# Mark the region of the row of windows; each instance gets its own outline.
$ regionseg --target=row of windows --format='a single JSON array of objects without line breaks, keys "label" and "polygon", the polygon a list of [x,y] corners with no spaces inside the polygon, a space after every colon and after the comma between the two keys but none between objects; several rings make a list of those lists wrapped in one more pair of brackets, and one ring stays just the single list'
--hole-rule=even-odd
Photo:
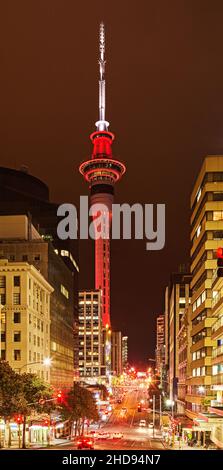
[{"label": "row of windows", "polygon": [[[13,283],[14,287],[20,287],[20,276],[17,276],[17,275],[13,277]],[[0,288],[5,288],[6,286],[6,276],[0,276]]]},{"label": "row of windows", "polygon": [[204,376],[206,375],[205,366],[201,367],[200,367],[193,369],[192,374],[193,377],[200,376]]},{"label": "row of windows", "polygon": [[[20,305],[21,301],[20,293],[13,293],[13,304],[16,305]],[[2,305],[6,305],[6,295],[5,293],[1,293],[0,296],[0,302]]]},{"label": "row of windows", "polygon": [[[16,342],[20,342],[21,340],[21,331],[14,331],[13,334],[13,341]],[[1,332],[1,342],[5,342],[6,340],[6,334],[5,332]]]},{"label": "row of windows", "polygon": [[201,304],[205,301],[206,297],[206,291],[203,291],[202,293],[196,300],[193,304],[192,309],[193,313],[197,308],[199,308]]},{"label": "row of windows", "polygon": [[195,352],[193,352],[192,356],[192,360],[197,360],[201,358],[204,358],[206,355],[206,348],[203,348]]}]

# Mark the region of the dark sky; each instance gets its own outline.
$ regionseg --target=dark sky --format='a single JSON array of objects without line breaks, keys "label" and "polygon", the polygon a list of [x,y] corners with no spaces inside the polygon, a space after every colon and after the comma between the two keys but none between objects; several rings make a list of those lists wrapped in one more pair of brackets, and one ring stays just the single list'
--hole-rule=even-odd
[{"label": "dark sky", "polygon": [[[19,168],[22,163],[28,165],[30,172],[49,184],[52,200],[77,203],[80,194],[87,194],[87,187],[78,173],[78,164],[91,153],[90,132],[94,131],[97,118],[98,67],[97,63],[99,22],[103,19],[106,27],[107,52],[107,117],[110,122],[110,128],[116,135],[113,153],[127,164],[127,173],[116,189],[116,202],[166,203],[166,246],[161,252],[146,252],[144,241],[115,241],[112,247],[112,322],[114,327],[129,335],[130,361],[144,361],[154,353],[155,315],[164,310],[164,288],[168,281],[170,272],[176,270],[179,264],[187,261],[189,253],[189,196],[204,155],[211,153],[223,153],[223,2],[216,0],[124,0],[111,2],[62,0],[11,0],[0,5],[0,133],[1,165]],[[84,242],[81,248],[81,264],[80,287],[93,287],[92,244]]]}]

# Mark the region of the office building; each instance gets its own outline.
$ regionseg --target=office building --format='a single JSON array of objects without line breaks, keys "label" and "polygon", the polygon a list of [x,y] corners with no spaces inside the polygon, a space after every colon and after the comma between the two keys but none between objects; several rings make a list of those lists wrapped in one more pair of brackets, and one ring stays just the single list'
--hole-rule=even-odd
[{"label": "office building", "polygon": [[113,353],[111,354],[112,360],[112,374],[116,376],[120,376],[122,373],[122,333],[118,331],[112,331],[111,351]]},{"label": "office building", "polygon": [[[196,417],[199,413],[207,410],[209,405],[215,394],[212,388],[212,369],[216,364],[212,364],[213,347],[216,352],[218,337],[213,334],[212,327],[217,318],[212,316],[213,278],[213,272],[216,268],[216,253],[223,236],[223,156],[208,156],[205,158],[193,189],[191,197],[191,271],[192,277],[191,286],[192,290],[191,337],[192,344],[191,349],[191,370],[190,377],[187,381],[187,415],[190,417]],[[213,315],[217,314],[216,306],[214,307]]]},{"label": "office building", "polygon": [[7,361],[12,368],[17,372],[35,373],[43,380],[50,383],[50,374],[51,370],[49,361],[50,355],[50,297],[53,291],[52,287],[35,267],[25,262],[21,262],[9,261],[5,259],[0,259],[0,355],[1,359]]},{"label": "office building", "polygon": [[104,353],[105,348],[104,341],[104,331],[102,319],[102,294],[101,290],[85,290],[79,292],[79,374],[80,378],[84,378],[88,381],[92,379],[96,381],[101,378],[106,378],[105,356]]},{"label": "office building", "polygon": [[181,271],[183,272],[172,273],[170,279],[168,289],[166,289],[165,302],[166,302],[165,309],[165,321],[168,331],[166,335],[167,342],[166,347],[167,350],[165,354],[166,365],[168,372],[168,378],[169,388],[168,392],[171,400],[173,400],[176,404],[177,396],[177,388],[179,373],[179,345],[177,341],[177,337],[180,329],[181,319],[185,309],[190,305],[190,285],[191,277],[189,273]]},{"label": "office building", "polygon": [[128,336],[122,336],[122,369],[124,370],[128,365]]},{"label": "office building", "polygon": [[74,284],[72,272],[64,262],[63,257],[59,255],[58,250],[54,248],[51,242],[44,239],[33,226],[29,218],[24,215],[17,215],[15,216],[0,216],[0,257],[15,262],[26,262],[35,267],[52,287],[50,314],[50,357],[52,357],[52,364],[50,378],[51,384],[56,388],[72,388],[74,377],[74,292],[73,288]]}]

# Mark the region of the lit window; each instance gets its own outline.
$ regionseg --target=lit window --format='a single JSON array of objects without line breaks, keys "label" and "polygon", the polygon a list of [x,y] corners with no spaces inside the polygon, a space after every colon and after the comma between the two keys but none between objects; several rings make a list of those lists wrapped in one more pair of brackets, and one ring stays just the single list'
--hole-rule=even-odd
[{"label": "lit window", "polygon": [[68,300],[69,296],[69,293],[67,289],[61,284],[61,292]]},{"label": "lit window", "polygon": [[20,293],[14,293],[13,296],[13,302],[15,305],[19,305],[20,303]]}]

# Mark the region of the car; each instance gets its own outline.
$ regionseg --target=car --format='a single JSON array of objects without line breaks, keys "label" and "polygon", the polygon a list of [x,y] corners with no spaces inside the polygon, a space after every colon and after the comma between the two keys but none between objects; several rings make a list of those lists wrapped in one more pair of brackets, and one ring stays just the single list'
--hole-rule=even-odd
[{"label": "car", "polygon": [[154,426],[153,422],[150,422],[149,424],[149,428],[153,428]]},{"label": "car", "polygon": [[112,438],[115,439],[119,439],[123,438],[123,434],[120,432],[116,432],[112,434]]},{"label": "car", "polygon": [[94,445],[93,441],[91,437],[85,437],[83,436],[79,438],[77,442],[77,449],[79,450],[84,449],[88,449],[92,450],[94,449]]},{"label": "car", "polygon": [[110,433],[106,432],[100,432],[99,434],[98,432],[97,439],[109,439],[110,437]]},{"label": "car", "polygon": [[89,433],[92,438],[97,438],[98,434],[98,432],[94,430],[91,430],[90,433]]},{"label": "car", "polygon": [[139,423],[139,426],[142,427],[146,427],[146,420],[142,419],[141,419]]}]

